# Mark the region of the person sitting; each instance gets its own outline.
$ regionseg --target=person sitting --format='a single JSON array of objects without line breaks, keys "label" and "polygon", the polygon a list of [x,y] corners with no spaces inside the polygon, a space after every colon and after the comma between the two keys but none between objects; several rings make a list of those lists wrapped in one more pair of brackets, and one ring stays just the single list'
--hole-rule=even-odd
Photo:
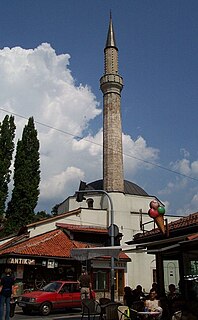
[{"label": "person sitting", "polygon": [[128,306],[130,308],[132,307],[133,299],[132,289],[128,286],[127,285],[124,289],[124,295],[123,299],[124,305]]},{"label": "person sitting", "polygon": [[157,295],[157,299],[159,299],[160,295],[159,288],[158,284],[155,282],[153,283],[152,284],[152,288],[150,289],[154,289],[156,291]]},{"label": "person sitting", "polygon": [[168,306],[171,317],[174,313],[180,310],[181,310],[181,306],[180,302],[181,298],[180,294],[176,291],[176,286],[174,284],[170,284],[169,287],[169,291],[167,295]]},{"label": "person sitting", "polygon": [[137,301],[144,300],[145,296],[144,292],[142,291],[142,287],[141,285],[137,285],[136,290],[135,288],[132,292],[133,296],[133,301]]},{"label": "person sitting", "polygon": [[151,289],[150,291],[148,300],[145,300],[145,306],[148,310],[149,311],[158,311],[159,313],[159,315],[157,315],[156,319],[161,319],[162,314],[162,310],[163,311],[161,307],[160,300],[157,299],[157,293],[155,289]]},{"label": "person sitting", "polygon": [[176,286],[174,284],[170,284],[169,287],[169,291],[167,295],[168,300],[171,300],[178,296],[178,292],[176,290]]},{"label": "person sitting", "polygon": [[142,286],[141,285],[137,285],[136,290],[135,288],[132,292],[133,297],[133,301],[132,308],[136,310],[137,311],[143,311],[144,307],[145,294],[144,293],[142,290]]}]

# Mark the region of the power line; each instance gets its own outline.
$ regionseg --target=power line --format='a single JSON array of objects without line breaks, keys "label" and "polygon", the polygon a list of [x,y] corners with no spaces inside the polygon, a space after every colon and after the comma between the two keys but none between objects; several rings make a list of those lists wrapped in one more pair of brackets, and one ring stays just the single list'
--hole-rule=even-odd
[{"label": "power line", "polygon": [[[129,154],[124,153],[122,154],[128,157],[148,164],[160,169],[173,173],[186,178],[196,181],[198,181],[198,179],[194,177],[186,175],[174,170],[168,168],[158,164],[143,159],[138,157],[129,155]],[[35,123],[36,123],[47,128],[52,129],[63,134],[68,135],[77,139],[83,140],[90,143],[98,146],[102,148],[102,145],[99,143],[95,142],[83,137],[75,135],[71,133],[46,124],[38,121],[34,119]],[[13,112],[11,112],[5,109],[1,108],[0,109],[2,111],[11,114],[24,119],[27,120],[29,119],[26,117]]]}]

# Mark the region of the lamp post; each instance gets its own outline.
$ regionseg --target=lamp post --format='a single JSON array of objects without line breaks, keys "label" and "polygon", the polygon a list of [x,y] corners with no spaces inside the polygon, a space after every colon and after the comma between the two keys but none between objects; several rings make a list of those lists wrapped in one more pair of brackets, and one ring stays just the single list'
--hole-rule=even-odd
[{"label": "lamp post", "polygon": [[[114,213],[113,204],[112,200],[110,196],[106,191],[102,190],[80,190],[75,192],[77,193],[75,194],[82,194],[82,196],[86,193],[102,193],[106,195],[109,201],[110,207],[110,229],[109,227],[110,232],[111,246],[114,246],[115,235],[115,231],[114,226],[115,228],[114,221]],[[114,301],[114,280],[115,272],[114,261],[114,257],[111,257],[111,277],[110,281],[111,289],[111,301]],[[83,201],[83,196],[82,199]]]}]

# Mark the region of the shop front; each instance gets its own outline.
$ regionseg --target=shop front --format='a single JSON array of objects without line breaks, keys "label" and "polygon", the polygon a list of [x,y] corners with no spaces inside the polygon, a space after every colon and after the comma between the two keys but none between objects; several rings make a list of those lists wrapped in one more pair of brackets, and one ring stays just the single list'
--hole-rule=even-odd
[{"label": "shop front", "polygon": [[[108,235],[107,230],[91,228],[87,228],[80,226],[66,225],[64,229],[62,224],[61,227],[31,238],[25,237],[22,239],[18,237],[0,247],[0,276],[2,275],[6,267],[10,267],[16,279],[17,290],[16,295],[20,294],[25,290],[33,290],[42,288],[45,284],[55,280],[77,280],[81,274],[82,266],[86,266],[91,276],[91,280],[97,297],[110,296],[111,272],[111,265],[112,247],[110,252],[105,251],[102,257],[98,258],[91,258],[87,256],[80,260],[76,260],[71,254],[72,249],[77,248],[83,248],[92,247],[91,243],[87,242],[91,238],[96,242],[97,239],[101,241],[105,240]],[[127,264],[130,260],[128,256],[121,252],[117,252],[115,259],[115,284],[116,298],[121,299],[123,295],[123,291],[125,279],[126,268]],[[81,233],[78,231],[82,229]]]},{"label": "shop front", "polygon": [[[157,231],[153,230],[143,234],[137,234],[132,241],[127,242],[136,246],[136,248],[144,248],[147,250],[147,254],[151,254],[156,256],[156,260],[157,282],[159,286],[160,297],[166,297],[166,290],[169,284],[174,284],[181,295],[182,298],[186,305],[190,306],[191,312],[196,315],[198,314],[198,213],[194,213],[169,224],[166,235],[160,235]],[[176,267],[167,268],[167,264],[174,266]],[[178,272],[173,273],[178,267]]]},{"label": "shop front", "polygon": [[[106,297],[106,298],[110,298],[111,272],[111,265],[110,258],[108,261],[102,260],[96,259],[98,260],[93,260],[91,264],[92,266],[91,272],[92,278],[92,286],[94,290],[95,290],[97,294],[97,298]],[[127,271],[127,261],[121,261],[117,260],[119,261],[115,261],[114,270],[114,275],[115,283],[114,281],[115,299],[118,301],[122,301],[124,293],[125,280],[125,276]]]},{"label": "shop front", "polygon": [[49,282],[55,280],[76,280],[76,276],[80,271],[80,265],[75,260],[75,264],[65,259],[60,259],[41,257],[24,257],[8,256],[0,259],[0,274],[2,275],[6,267],[10,267],[16,280],[16,285],[18,285],[18,290],[16,294],[21,294],[24,290],[28,290],[39,289]]}]

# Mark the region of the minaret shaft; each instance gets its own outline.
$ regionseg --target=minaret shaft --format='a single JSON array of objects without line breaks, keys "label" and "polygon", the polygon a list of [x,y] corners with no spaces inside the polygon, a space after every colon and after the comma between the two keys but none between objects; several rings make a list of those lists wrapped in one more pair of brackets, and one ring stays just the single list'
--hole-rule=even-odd
[{"label": "minaret shaft", "polygon": [[122,130],[121,119],[120,100],[121,92],[123,85],[123,81],[122,77],[118,73],[118,50],[115,44],[115,38],[111,17],[110,19],[109,30],[108,32],[106,46],[104,50],[105,61],[104,66],[104,74],[100,80],[100,87],[103,93],[103,185],[103,189],[109,192],[112,191],[124,192],[123,163],[122,140]]}]

